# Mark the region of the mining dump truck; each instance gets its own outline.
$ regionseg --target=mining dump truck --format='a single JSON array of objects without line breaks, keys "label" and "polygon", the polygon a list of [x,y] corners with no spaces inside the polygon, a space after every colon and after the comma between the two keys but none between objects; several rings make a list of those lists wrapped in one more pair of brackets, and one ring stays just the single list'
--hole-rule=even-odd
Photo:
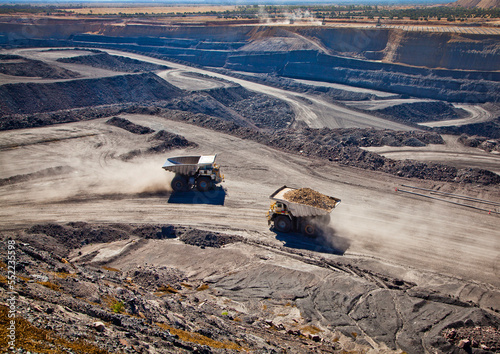
[{"label": "mining dump truck", "polygon": [[286,233],[296,231],[311,237],[318,236],[322,228],[329,224],[331,211],[342,201],[336,198],[325,195],[308,188],[303,188],[297,189],[284,186],[274,192],[270,197],[272,201],[269,211],[267,213],[268,224],[273,226],[276,231]]},{"label": "mining dump truck", "polygon": [[162,168],[176,174],[171,183],[172,188],[174,192],[187,191],[194,187],[202,193],[215,188],[216,184],[221,182],[224,180],[224,176],[220,172],[220,166],[214,163],[217,155],[210,155],[208,156],[184,156],[168,158]]}]

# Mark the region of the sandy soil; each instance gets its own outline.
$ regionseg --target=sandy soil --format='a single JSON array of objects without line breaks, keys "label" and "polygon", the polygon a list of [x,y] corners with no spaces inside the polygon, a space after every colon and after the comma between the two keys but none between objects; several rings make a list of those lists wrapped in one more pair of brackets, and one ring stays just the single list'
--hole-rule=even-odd
[{"label": "sandy soil", "polygon": [[412,159],[422,161],[431,161],[439,163],[443,163],[460,168],[468,167],[473,168],[485,168],[500,175],[500,154],[492,152],[488,152],[475,148],[467,147],[457,141],[458,136],[448,136],[444,135],[443,138],[447,144],[441,145],[429,145],[423,148],[403,147],[391,147],[387,146],[379,147],[369,147],[365,149],[393,159],[398,160]]},{"label": "sandy soil", "polygon": [[[305,186],[342,199],[342,204],[332,214],[336,234],[332,239],[333,244],[338,237],[351,244],[345,251],[345,257],[376,259],[405,266],[409,275],[412,268],[469,279],[498,286],[498,262],[500,251],[496,237],[500,220],[495,216],[441,203],[395,193],[393,189],[403,183],[444,189],[500,201],[498,189],[476,191],[474,187],[407,181],[381,174],[336,166],[276,151],[260,145],[196,127],[149,116],[127,116],[130,121],[158,130],[163,129],[182,135],[200,145],[197,149],[175,153],[206,154],[217,153],[227,179],[223,186],[227,189],[224,205],[212,206],[201,200],[186,204],[170,204],[165,196],[140,197],[141,192],[166,192],[171,176],[160,168],[166,156],[156,156],[126,163],[116,161],[113,157],[141,144],[141,139],[104,124],[104,120],[22,131],[0,133],[5,147],[1,150],[2,176],[29,173],[56,166],[68,166],[74,169],[73,173],[1,187],[0,199],[3,206],[0,217],[3,229],[44,221],[65,222],[80,220],[92,222],[143,222],[183,224],[219,230],[230,230],[254,239],[277,240],[275,234],[269,230],[264,215],[269,203],[268,196],[280,185]],[[17,148],[10,148],[15,141]]]}]

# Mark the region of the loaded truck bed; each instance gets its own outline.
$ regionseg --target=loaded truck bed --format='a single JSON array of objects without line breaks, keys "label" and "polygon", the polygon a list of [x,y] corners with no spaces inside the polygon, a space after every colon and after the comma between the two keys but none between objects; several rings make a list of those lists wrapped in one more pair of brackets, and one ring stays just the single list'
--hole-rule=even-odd
[{"label": "loaded truck bed", "polygon": [[273,226],[276,231],[281,232],[299,231],[310,237],[316,236],[329,224],[331,211],[340,203],[340,199],[322,194],[309,188],[301,188],[299,189],[283,186],[270,195],[272,203],[267,214],[268,223]]},{"label": "loaded truck bed", "polygon": [[285,195],[290,192],[297,191],[297,189],[283,186],[272,194],[269,199],[281,202],[287,205],[289,210],[297,217],[314,216],[328,215],[340,202],[340,199],[329,196],[322,194],[322,198],[328,198],[328,203],[321,203],[312,201],[309,205],[304,202],[298,202],[292,201],[286,198]]}]

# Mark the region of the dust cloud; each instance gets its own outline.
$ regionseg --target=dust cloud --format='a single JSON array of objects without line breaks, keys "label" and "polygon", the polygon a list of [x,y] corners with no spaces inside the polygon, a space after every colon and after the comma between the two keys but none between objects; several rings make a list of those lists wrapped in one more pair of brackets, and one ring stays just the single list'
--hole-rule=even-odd
[{"label": "dust cloud", "polygon": [[147,194],[153,196],[171,192],[170,182],[175,175],[162,169],[163,160],[156,157],[140,158],[125,162],[120,160],[101,161],[83,160],[72,166],[74,169],[72,173],[44,182],[38,182],[34,184],[32,197],[49,201],[73,199],[93,199],[106,198],[111,196]]}]

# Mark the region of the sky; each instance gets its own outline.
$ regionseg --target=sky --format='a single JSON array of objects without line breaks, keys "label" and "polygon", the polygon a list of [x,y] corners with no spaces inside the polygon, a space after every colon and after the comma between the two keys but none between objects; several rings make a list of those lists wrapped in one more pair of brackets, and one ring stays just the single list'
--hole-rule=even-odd
[{"label": "sky", "polygon": [[84,4],[89,3],[94,5],[98,4],[102,5],[109,4],[113,5],[124,4],[132,4],[147,3],[153,5],[167,5],[190,4],[197,5],[201,4],[236,5],[252,5],[256,4],[269,5],[290,5],[313,4],[333,5],[356,4],[423,4],[425,3],[432,4],[452,2],[453,0],[448,1],[438,0],[82,0],[0,0],[0,5],[15,4],[55,4],[59,5],[70,4]]}]

